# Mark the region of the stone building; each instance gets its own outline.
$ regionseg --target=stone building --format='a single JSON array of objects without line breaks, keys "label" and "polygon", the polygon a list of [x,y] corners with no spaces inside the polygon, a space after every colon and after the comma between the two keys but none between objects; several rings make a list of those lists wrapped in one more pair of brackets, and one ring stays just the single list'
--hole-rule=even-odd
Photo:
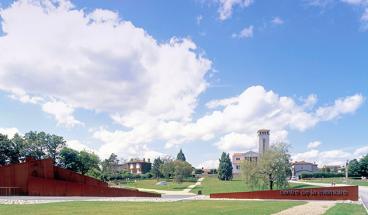
[{"label": "stone building", "polygon": [[234,153],[232,156],[233,174],[239,174],[240,172],[240,168],[241,162],[245,160],[257,162],[259,158],[263,153],[269,149],[269,143],[270,137],[269,139],[270,134],[270,130],[266,129],[261,129],[257,131],[258,137],[258,153],[253,151],[250,151],[242,153]]},{"label": "stone building", "polygon": [[319,171],[318,169],[318,165],[317,164],[303,161],[297,161],[292,163],[292,176],[294,176],[298,178],[300,178],[301,174],[306,173],[315,173]]},{"label": "stone building", "polygon": [[150,171],[152,166],[150,159],[147,159],[147,161],[144,157],[141,161],[141,159],[132,159],[128,162],[122,165],[122,169],[133,174],[144,174]]}]

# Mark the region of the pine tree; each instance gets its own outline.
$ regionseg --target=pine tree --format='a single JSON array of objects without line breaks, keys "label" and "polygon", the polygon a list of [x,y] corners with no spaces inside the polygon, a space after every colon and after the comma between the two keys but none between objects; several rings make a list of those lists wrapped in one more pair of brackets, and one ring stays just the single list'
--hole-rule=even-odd
[{"label": "pine tree", "polygon": [[227,154],[224,152],[223,152],[220,159],[219,160],[218,177],[221,180],[231,180],[233,177],[232,171],[233,169],[229,154]]},{"label": "pine tree", "polygon": [[182,149],[180,149],[179,153],[177,155],[177,159],[176,160],[186,161],[186,159],[184,153],[183,154]]},{"label": "pine tree", "polygon": [[160,168],[163,163],[163,162],[160,158],[159,156],[158,158],[154,159],[154,161],[152,167],[151,172],[155,178],[159,179],[162,175],[161,170],[160,172]]}]

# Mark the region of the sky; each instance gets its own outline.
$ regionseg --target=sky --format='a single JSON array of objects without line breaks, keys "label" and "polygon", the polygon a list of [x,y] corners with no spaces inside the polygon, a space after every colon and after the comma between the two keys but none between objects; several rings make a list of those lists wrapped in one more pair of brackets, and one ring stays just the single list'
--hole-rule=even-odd
[{"label": "sky", "polygon": [[366,100],[368,93],[368,0],[190,0],[186,1],[80,0],[24,0],[16,1],[0,0],[0,132],[12,137],[17,132],[23,134],[29,131],[44,131],[63,136],[68,146],[78,150],[93,151],[104,159],[114,152],[122,159],[165,156],[175,156],[181,148],[190,163],[196,167],[215,168],[222,152],[232,153],[252,150],[257,151],[257,130],[263,128],[271,129],[271,144],[282,142],[289,144],[293,161],[303,160],[317,163],[321,166],[327,164],[342,164],[347,160],[360,157],[368,153],[367,126],[368,108]]}]

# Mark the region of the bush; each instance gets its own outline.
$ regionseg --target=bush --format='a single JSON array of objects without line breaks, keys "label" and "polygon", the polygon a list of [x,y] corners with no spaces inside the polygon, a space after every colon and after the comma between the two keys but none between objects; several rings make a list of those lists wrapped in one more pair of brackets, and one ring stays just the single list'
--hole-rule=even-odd
[{"label": "bush", "polygon": [[326,172],[320,172],[316,173],[305,173],[301,174],[301,179],[319,178],[330,178],[339,177],[343,177],[345,176],[344,173],[340,173]]},{"label": "bush", "polygon": [[140,177],[140,179],[149,179],[153,177],[154,176],[150,173],[144,173],[146,174],[141,174]]}]

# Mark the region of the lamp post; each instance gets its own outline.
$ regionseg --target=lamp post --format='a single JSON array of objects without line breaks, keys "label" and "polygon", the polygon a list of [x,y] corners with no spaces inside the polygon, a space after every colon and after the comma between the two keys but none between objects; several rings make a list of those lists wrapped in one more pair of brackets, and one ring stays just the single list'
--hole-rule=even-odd
[{"label": "lamp post", "polygon": [[346,182],[348,182],[348,170],[349,160],[347,160],[346,163],[345,168],[345,172]]}]

